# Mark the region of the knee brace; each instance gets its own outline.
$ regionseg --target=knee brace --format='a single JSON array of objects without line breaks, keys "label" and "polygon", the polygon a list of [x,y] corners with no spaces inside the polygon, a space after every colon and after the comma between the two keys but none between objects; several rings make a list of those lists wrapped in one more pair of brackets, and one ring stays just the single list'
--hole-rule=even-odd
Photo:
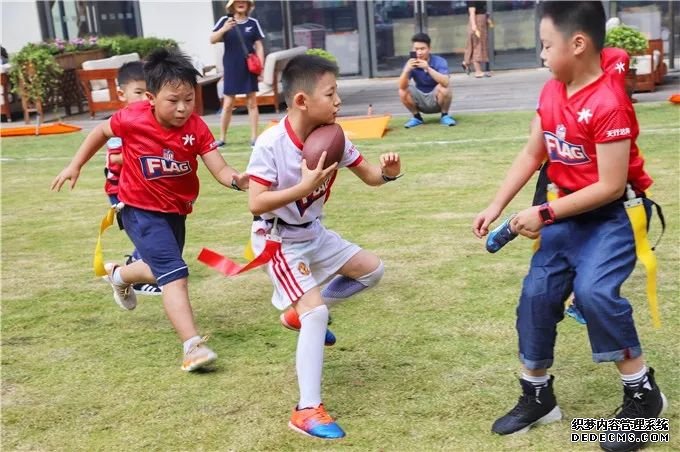
[{"label": "knee brace", "polygon": [[384,274],[384,263],[380,259],[378,267],[371,272],[356,279],[358,282],[369,288],[375,286],[380,281]]},{"label": "knee brace", "polygon": [[381,260],[378,267],[369,273],[356,279],[349,278],[341,275],[335,277],[322,292],[322,296],[326,304],[330,306],[350,297],[366,289],[377,285],[384,273],[384,266]]}]

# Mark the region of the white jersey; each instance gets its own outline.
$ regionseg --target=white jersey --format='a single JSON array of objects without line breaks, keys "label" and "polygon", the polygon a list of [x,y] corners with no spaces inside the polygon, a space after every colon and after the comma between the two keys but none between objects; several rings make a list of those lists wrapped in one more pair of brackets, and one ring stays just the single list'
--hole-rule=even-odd
[{"label": "white jersey", "polygon": [[[252,180],[269,187],[271,191],[282,190],[296,185],[301,182],[302,143],[295,134],[286,116],[278,124],[265,131],[257,140],[246,171]],[[323,206],[329,197],[337,172],[333,172],[323,184],[313,192],[303,198],[272,211],[262,215],[262,219],[272,219],[276,217],[291,225],[297,225],[312,222],[321,216]],[[360,164],[363,158],[349,139],[345,138],[345,150],[338,167],[352,167]]]}]

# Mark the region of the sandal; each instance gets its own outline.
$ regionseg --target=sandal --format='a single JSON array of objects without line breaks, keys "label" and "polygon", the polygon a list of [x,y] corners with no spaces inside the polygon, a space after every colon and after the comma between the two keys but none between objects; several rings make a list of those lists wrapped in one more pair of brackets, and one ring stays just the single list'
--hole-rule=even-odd
[{"label": "sandal", "polygon": [[464,62],[462,62],[461,65],[463,69],[463,70],[469,77],[470,73],[470,69],[468,65]]}]

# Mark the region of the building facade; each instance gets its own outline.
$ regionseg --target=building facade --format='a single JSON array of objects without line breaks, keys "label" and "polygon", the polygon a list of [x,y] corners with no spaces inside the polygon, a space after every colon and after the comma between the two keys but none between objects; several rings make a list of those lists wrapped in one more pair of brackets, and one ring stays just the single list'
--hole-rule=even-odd
[{"label": "building facade", "polygon": [[[410,37],[417,32],[426,32],[432,37],[432,51],[446,58],[452,71],[459,70],[467,32],[467,10],[465,1],[387,0],[358,1],[354,0],[257,0],[252,16],[258,19],[266,35],[265,50],[269,52],[300,45],[325,49],[337,57],[342,76],[375,77],[399,75],[411,46]],[[126,34],[133,36],[151,36],[176,39],[184,51],[208,65],[215,64],[219,54],[208,41],[212,26],[224,12],[225,2],[205,0],[183,1],[167,0],[109,1],[54,0],[27,2],[2,1],[3,45],[11,52],[16,51],[27,42],[58,38],[69,39],[77,36]],[[487,7],[495,25],[489,32],[490,65],[493,70],[541,67],[535,0],[489,1]],[[669,64],[673,69],[680,42],[680,5],[667,1],[605,1],[608,16],[618,16],[626,23],[638,27],[652,39],[662,39]]]}]

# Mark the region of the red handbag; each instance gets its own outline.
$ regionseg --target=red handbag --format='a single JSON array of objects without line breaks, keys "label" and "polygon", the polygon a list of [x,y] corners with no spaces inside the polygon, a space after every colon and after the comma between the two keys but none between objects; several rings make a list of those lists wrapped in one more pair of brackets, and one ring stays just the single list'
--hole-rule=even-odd
[{"label": "red handbag", "polygon": [[246,57],[246,65],[249,72],[253,74],[258,76],[262,73],[263,69],[262,63],[259,58],[255,53],[248,53],[243,37],[241,33],[238,25],[236,25],[235,28],[237,34],[240,41],[243,52]]},{"label": "red handbag", "polygon": [[249,53],[246,58],[247,67],[250,73],[258,76],[262,73],[263,69],[262,64],[258,56],[254,53]]}]

